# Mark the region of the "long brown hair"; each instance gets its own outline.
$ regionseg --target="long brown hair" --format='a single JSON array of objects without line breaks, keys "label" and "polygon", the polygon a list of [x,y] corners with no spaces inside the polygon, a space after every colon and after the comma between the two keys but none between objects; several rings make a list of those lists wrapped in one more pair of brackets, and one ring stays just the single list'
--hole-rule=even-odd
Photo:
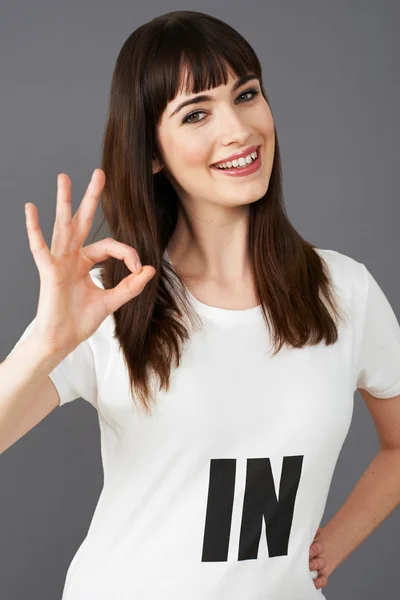
[{"label": "long brown hair", "polygon": [[[157,141],[157,126],[168,103],[183,88],[188,95],[227,83],[229,70],[239,77],[252,73],[259,77],[264,98],[269,102],[263,86],[261,64],[250,44],[231,26],[212,16],[194,11],[174,11],[157,17],[137,28],[123,44],[114,67],[109,102],[109,111],[104,133],[101,164],[107,178],[101,199],[101,208],[108,227],[108,235],[136,249],[143,263],[153,265],[157,272],[138,296],[122,306],[114,313],[115,337],[120,344],[129,375],[132,396],[149,415],[156,396],[151,381],[158,378],[158,389],[168,391],[172,364],[179,367],[184,344],[190,337],[190,326],[202,323],[192,307],[183,281],[163,256],[177,221],[179,198],[163,171],[152,175],[152,158],[163,161]],[[275,153],[268,189],[264,196],[249,206],[248,246],[257,294],[265,322],[270,332],[274,354],[278,353],[284,344],[296,348],[317,344],[324,340],[326,345],[336,343],[339,329],[322,299],[326,300],[335,318],[342,319],[327,266],[312,244],[303,239],[289,221],[283,201],[281,161],[277,134],[275,129]],[[110,257],[101,263],[103,284],[106,289],[116,286],[130,272],[123,261]],[[182,71],[188,75],[183,82]]]}]

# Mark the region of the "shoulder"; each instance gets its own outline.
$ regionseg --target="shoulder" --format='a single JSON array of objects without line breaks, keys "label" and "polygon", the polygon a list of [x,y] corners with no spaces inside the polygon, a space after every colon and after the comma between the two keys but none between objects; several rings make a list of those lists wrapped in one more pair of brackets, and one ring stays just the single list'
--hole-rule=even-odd
[{"label": "shoulder", "polygon": [[317,248],[315,249],[327,265],[334,279],[339,283],[351,283],[359,285],[365,281],[365,265],[352,257],[336,250]]},{"label": "shoulder", "polygon": [[363,307],[366,302],[369,287],[368,272],[364,264],[352,257],[336,250],[316,248],[316,250],[327,265],[333,286],[346,305],[352,307],[352,311],[362,311]]},{"label": "shoulder", "polygon": [[352,257],[336,250],[328,249],[316,248],[316,250],[324,260],[326,260],[332,268],[340,269],[348,272],[362,268],[363,264]]}]

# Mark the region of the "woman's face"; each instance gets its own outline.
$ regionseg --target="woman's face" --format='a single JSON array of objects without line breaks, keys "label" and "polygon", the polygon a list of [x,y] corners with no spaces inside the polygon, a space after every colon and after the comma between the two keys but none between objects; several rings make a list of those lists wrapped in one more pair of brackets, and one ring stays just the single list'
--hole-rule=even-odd
[{"label": "woman's face", "polygon": [[[229,83],[205,92],[212,99],[183,107],[176,111],[181,103],[196,96],[180,94],[168,104],[162,116],[157,133],[163,161],[163,172],[169,179],[183,204],[189,207],[200,206],[206,202],[224,207],[231,207],[251,203],[261,198],[267,191],[273,162],[275,145],[274,122],[269,106],[262,94],[258,78],[249,80],[235,89],[233,87],[238,78],[230,74]],[[240,177],[229,175],[210,166],[215,163],[223,161],[229,156],[253,146],[259,147],[257,151],[261,158],[261,165],[257,172]],[[153,166],[153,174],[161,168],[155,160]],[[257,94],[248,92],[253,89]]]}]

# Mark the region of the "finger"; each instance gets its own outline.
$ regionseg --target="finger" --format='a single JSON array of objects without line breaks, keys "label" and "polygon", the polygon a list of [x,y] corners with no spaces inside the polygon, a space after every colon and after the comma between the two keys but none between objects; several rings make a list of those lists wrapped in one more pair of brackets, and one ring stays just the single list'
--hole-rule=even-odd
[{"label": "finger", "polygon": [[327,585],[328,581],[328,578],[325,576],[319,576],[318,578],[314,579],[314,584],[317,589],[321,588]]},{"label": "finger", "polygon": [[104,300],[108,313],[110,314],[118,310],[121,306],[141,293],[144,287],[155,273],[157,271],[151,266],[145,266],[141,273],[129,275],[122,280],[115,288],[104,291]]},{"label": "finger", "polygon": [[71,180],[66,174],[62,173],[57,176],[57,188],[56,211],[56,215],[53,229],[51,245],[51,252],[53,256],[59,256],[64,253],[68,246],[71,235],[72,226],[71,221]]},{"label": "finger", "polygon": [[102,169],[96,168],[93,172],[92,177],[89,183],[84,196],[72,220],[73,224],[73,235],[71,241],[71,248],[75,249],[82,246],[88,235],[92,225],[94,215],[96,211],[100,195],[105,185],[105,174]]},{"label": "finger", "polygon": [[309,558],[312,558],[317,555],[322,553],[324,549],[323,543],[320,541],[314,541],[310,547]]},{"label": "finger", "polygon": [[115,258],[123,260],[130,271],[134,273],[137,272],[136,262],[141,260],[136,250],[128,245],[111,238],[104,238],[104,239],[85,246],[83,249],[84,254],[95,264],[104,260],[111,256]]},{"label": "finger", "polygon": [[322,557],[316,557],[309,562],[309,566],[310,570],[320,570],[326,567],[326,559]]},{"label": "finger", "polygon": [[52,263],[52,256],[43,236],[39,223],[39,217],[37,207],[32,203],[27,203],[25,208],[27,235],[28,233],[29,246],[36,264],[40,273],[42,269],[48,268]]}]

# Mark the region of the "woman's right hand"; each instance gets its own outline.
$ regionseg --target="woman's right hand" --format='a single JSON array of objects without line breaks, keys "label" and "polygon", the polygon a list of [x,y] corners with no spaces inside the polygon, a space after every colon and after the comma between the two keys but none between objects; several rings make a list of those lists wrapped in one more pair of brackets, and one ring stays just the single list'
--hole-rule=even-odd
[{"label": "woman's right hand", "polygon": [[[93,334],[104,320],[126,302],[139,295],[156,271],[154,267],[149,265],[137,269],[136,262],[139,258],[137,251],[133,248],[109,237],[84,247],[82,246],[90,230],[100,195],[105,183],[105,172],[101,169],[95,169],[82,201],[73,218],[71,207],[71,179],[65,174],[58,175],[56,215],[50,251],[45,241],[39,223],[37,207],[32,203],[25,204],[27,230],[30,249],[38,269],[40,278],[40,290],[38,308],[32,335],[51,353],[63,352],[68,353]],[[113,289],[105,290],[94,283],[89,273],[94,264],[104,260],[110,256],[123,260],[132,274],[127,276]]]}]

